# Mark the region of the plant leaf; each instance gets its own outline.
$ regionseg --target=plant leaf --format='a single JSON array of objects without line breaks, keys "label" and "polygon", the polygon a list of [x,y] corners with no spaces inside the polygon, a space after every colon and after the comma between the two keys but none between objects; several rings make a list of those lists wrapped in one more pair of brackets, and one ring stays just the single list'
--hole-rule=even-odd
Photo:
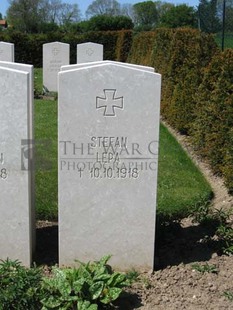
[{"label": "plant leaf", "polygon": [[111,277],[111,275],[107,274],[96,274],[93,279],[95,281],[102,281],[107,282]]},{"label": "plant leaf", "polygon": [[78,294],[82,289],[85,282],[85,280],[86,279],[82,278],[78,280],[73,283],[73,287],[75,294]]},{"label": "plant leaf", "polygon": [[98,310],[98,305],[96,304],[92,304],[86,309],[91,310]]},{"label": "plant leaf", "polygon": [[58,286],[58,288],[62,296],[69,296],[71,293],[71,285],[66,281],[59,281]]},{"label": "plant leaf", "polygon": [[104,282],[102,281],[98,281],[100,282],[94,282],[96,283],[92,284],[89,290],[90,294],[91,294],[91,298],[94,300],[98,298],[99,298],[99,297],[101,294],[104,288]]},{"label": "plant leaf", "polygon": [[107,283],[108,285],[112,287],[116,286],[122,282],[126,280],[126,276],[123,274],[118,273],[114,272],[111,277]]},{"label": "plant leaf", "polygon": [[104,266],[105,266],[111,257],[113,255],[107,255],[103,257],[102,257],[99,262],[99,265]]},{"label": "plant leaf", "polygon": [[78,302],[78,310],[98,310],[98,305],[96,304],[92,304],[88,301],[84,301],[82,300]]},{"label": "plant leaf", "polygon": [[42,305],[48,308],[52,308],[52,309],[60,306],[61,305],[61,301],[56,298],[53,296],[49,296],[47,299],[45,298],[41,300]]},{"label": "plant leaf", "polygon": [[108,292],[109,296],[110,296],[111,300],[112,301],[116,300],[120,295],[122,291],[122,289],[120,288],[110,288]]},{"label": "plant leaf", "polygon": [[105,296],[100,299],[100,302],[104,304],[109,304],[111,301],[111,299],[109,295],[107,293]]}]

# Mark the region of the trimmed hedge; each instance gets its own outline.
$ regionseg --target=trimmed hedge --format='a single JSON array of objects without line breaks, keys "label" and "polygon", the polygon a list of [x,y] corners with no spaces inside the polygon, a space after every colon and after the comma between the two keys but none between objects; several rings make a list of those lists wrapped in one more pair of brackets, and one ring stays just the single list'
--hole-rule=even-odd
[{"label": "trimmed hedge", "polygon": [[[189,134],[194,119],[195,105],[194,95],[198,86],[202,80],[202,73],[203,69],[210,61],[215,53],[216,53],[217,47],[213,38],[194,30],[181,29],[181,30],[173,32],[170,44],[170,61],[165,63],[167,63],[167,88],[168,94],[165,93],[166,98],[171,95],[171,100],[162,105],[162,112],[169,120],[171,124],[182,133]],[[155,56],[155,67],[159,68],[161,61],[160,63]],[[157,54],[156,50],[161,48],[156,44],[154,54]]]},{"label": "trimmed hedge", "polygon": [[105,45],[104,46],[104,59],[109,60],[125,61],[131,47],[132,37],[132,31],[123,30],[121,31],[114,31],[92,32],[81,34],[68,33],[54,32],[46,34],[26,34],[16,31],[4,32],[0,33],[0,41],[10,42],[15,44],[15,61],[21,63],[32,64],[36,67],[42,67],[42,52],[43,44],[57,41],[70,44],[70,63],[76,63],[76,48],[77,44],[87,42],[93,42]]},{"label": "trimmed hedge", "polygon": [[213,172],[224,176],[229,191],[233,194],[233,50],[230,49],[225,51],[225,52],[215,56],[210,64],[206,69],[202,83],[196,92],[195,97],[197,108],[195,112],[195,121],[192,130],[193,141],[199,153],[207,158],[211,165]]},{"label": "trimmed hedge", "polygon": [[122,31],[118,32],[118,39],[117,41],[115,54],[116,56],[115,60],[117,61],[126,62],[129,53],[132,45],[133,36],[133,32],[131,31]]},{"label": "trimmed hedge", "polygon": [[217,47],[213,37],[195,30],[189,29],[159,29],[154,33],[141,33],[134,38],[131,52],[128,58],[128,62],[147,65],[154,67],[156,72],[162,73],[162,96],[161,109],[163,117],[175,128],[182,133],[191,135],[196,149],[200,154],[208,159],[214,173],[222,175],[228,188],[230,193],[233,194],[233,50],[229,49],[222,53]]},{"label": "trimmed hedge", "polygon": [[134,36],[131,49],[129,55],[127,59],[127,61],[133,63],[147,66],[151,66],[152,64],[152,54],[153,46],[155,41],[156,33],[154,32],[140,32],[139,34]]},{"label": "trimmed hedge", "polygon": [[128,59],[129,62],[138,63],[154,67],[156,71],[162,74],[163,82],[162,94],[161,111],[164,117],[168,120],[171,125],[183,133],[189,133],[192,123],[194,119],[195,103],[193,96],[202,79],[202,70],[209,63],[213,56],[217,51],[217,46],[213,37],[192,29],[167,29],[159,29],[154,33],[141,33],[134,39],[132,49]]}]

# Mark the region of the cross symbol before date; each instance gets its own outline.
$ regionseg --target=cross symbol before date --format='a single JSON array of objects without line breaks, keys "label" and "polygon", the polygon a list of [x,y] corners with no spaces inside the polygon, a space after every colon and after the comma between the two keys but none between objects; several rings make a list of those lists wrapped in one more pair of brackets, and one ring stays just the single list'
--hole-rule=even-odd
[{"label": "cross symbol before date", "polygon": [[4,164],[4,156],[2,152],[0,155],[0,163],[3,164]]},{"label": "cross symbol before date", "polygon": [[116,91],[116,89],[105,89],[103,90],[104,94],[104,97],[96,97],[96,109],[104,108],[104,116],[116,116],[115,112],[115,108],[122,109],[123,109],[123,96],[119,97],[115,97]]}]

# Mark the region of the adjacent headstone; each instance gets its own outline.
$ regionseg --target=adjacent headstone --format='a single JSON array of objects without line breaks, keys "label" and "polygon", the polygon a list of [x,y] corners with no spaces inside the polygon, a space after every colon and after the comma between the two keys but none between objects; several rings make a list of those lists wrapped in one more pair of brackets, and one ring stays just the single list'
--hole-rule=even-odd
[{"label": "adjacent headstone", "polygon": [[153,269],[154,251],[157,175],[161,76],[152,72],[114,63],[107,63],[59,72],[59,252],[59,265],[74,265],[76,259],[83,261],[96,260],[107,254],[112,254],[111,264],[116,268],[123,270],[134,268],[138,269],[149,270]]},{"label": "adjacent headstone", "polygon": [[3,61],[14,62],[14,44],[5,42],[0,42],[0,61]]},{"label": "adjacent headstone", "polygon": [[33,239],[35,235],[33,231],[34,221],[33,219],[34,213],[32,206],[32,176],[31,172],[32,166],[32,150],[31,139],[32,131],[31,127],[32,123],[32,109],[30,99],[32,87],[30,84],[31,76],[30,69],[25,67],[28,72],[21,70],[20,66],[14,65],[16,69],[10,68],[3,64],[0,64],[0,105],[1,109],[0,118],[1,127],[0,136],[0,182],[1,186],[0,205],[1,218],[0,233],[0,258],[3,259],[9,258],[13,260],[17,259],[22,262],[25,266],[30,266],[32,261]]},{"label": "adjacent headstone", "polygon": [[12,62],[0,61],[0,66],[3,67],[17,70],[22,71],[28,72],[29,74],[29,113],[28,111],[29,119],[29,127],[30,131],[29,133],[30,139],[34,139],[33,125],[34,105],[34,69],[32,65],[28,65],[19,63]]},{"label": "adjacent headstone", "polygon": [[60,67],[65,65],[69,65],[70,53],[70,45],[65,43],[55,42],[51,42],[53,43],[49,43],[43,44],[43,84],[46,90],[47,90],[51,92],[57,92],[58,88],[57,84],[58,74],[59,70],[60,72]]},{"label": "adjacent headstone", "polygon": [[87,63],[76,64],[64,66],[61,67],[61,71],[64,71],[77,69],[82,67],[86,67],[103,64],[116,64],[120,65],[137,69],[145,70],[146,71],[154,72],[154,68],[152,67],[139,65],[127,63],[123,63],[114,61],[104,60],[106,61],[99,61]]},{"label": "adjacent headstone", "polygon": [[89,42],[85,43],[79,44],[77,46],[77,64],[81,63],[85,63],[98,61],[102,61],[103,59],[103,46],[104,45],[95,43]]},{"label": "adjacent headstone", "polygon": [[29,177],[30,181],[29,180],[30,187],[29,192],[30,198],[29,196],[31,214],[30,221],[31,228],[32,234],[32,251],[35,252],[36,240],[35,232],[36,234],[35,225],[35,178],[34,155],[34,148],[35,144],[34,137],[34,69],[32,65],[20,64],[22,63],[8,62],[0,61],[0,67],[3,67],[17,70],[27,72],[29,73],[29,94],[28,117],[28,127],[29,131],[28,134],[29,140],[24,141],[25,143],[22,142],[22,150],[26,151],[24,158],[24,168],[28,170]]}]

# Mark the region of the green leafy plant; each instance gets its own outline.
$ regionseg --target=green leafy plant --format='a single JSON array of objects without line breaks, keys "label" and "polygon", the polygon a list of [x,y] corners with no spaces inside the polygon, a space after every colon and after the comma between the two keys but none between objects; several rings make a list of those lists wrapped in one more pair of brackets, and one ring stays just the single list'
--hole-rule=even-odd
[{"label": "green leafy plant", "polygon": [[211,223],[216,226],[225,225],[228,223],[232,214],[232,210],[231,209],[227,210],[222,209],[224,208],[216,209],[211,209],[210,206],[210,201],[206,202],[204,201],[200,206],[196,206],[198,207],[193,209],[190,216],[192,216],[194,222],[202,224],[206,224]]},{"label": "green leafy plant", "polygon": [[195,223],[199,223],[201,224],[209,222],[212,218],[212,216],[210,214],[210,201],[202,202],[204,203],[196,207],[196,205],[192,210],[190,215],[193,219],[191,220]]},{"label": "green leafy plant", "polygon": [[142,276],[140,279],[140,280],[142,284],[145,289],[150,289],[152,286],[150,279],[149,279],[146,277]]},{"label": "green leafy plant", "polygon": [[225,291],[223,294],[228,300],[233,301],[233,292],[231,291]]},{"label": "green leafy plant", "polygon": [[217,230],[216,233],[221,243],[221,245],[223,253],[228,255],[233,254],[233,228],[229,225],[220,225]]},{"label": "green leafy plant", "polygon": [[212,226],[214,230],[214,234],[217,235],[219,243],[219,251],[224,254],[229,255],[233,254],[233,234],[232,219],[231,219],[233,212],[232,208],[228,210],[224,210],[223,208],[213,210],[208,208],[207,206],[203,205],[192,213],[193,221],[202,224],[208,224]]},{"label": "green leafy plant", "polygon": [[0,310],[10,310],[15,309],[19,310],[24,309],[40,309],[39,304],[40,306],[40,286],[42,275],[41,270],[37,268],[28,269],[20,265],[20,261],[12,261],[8,259],[4,261],[1,261],[0,266]]},{"label": "green leafy plant", "polygon": [[216,231],[216,235],[217,235],[219,240],[221,249],[224,254],[229,255],[233,254],[233,229],[232,225],[231,218],[233,211],[232,209],[226,210],[220,209],[214,211],[213,216],[217,221],[218,219],[219,224]]},{"label": "green leafy plant", "polygon": [[229,222],[232,214],[233,214],[233,209],[230,208],[229,210],[225,210],[222,208],[218,209],[214,209],[213,213],[213,217],[218,221],[220,225],[228,225]]},{"label": "green leafy plant", "polygon": [[126,277],[129,282],[131,283],[137,280],[139,276],[139,273],[134,269],[131,270],[126,273]]},{"label": "green leafy plant", "polygon": [[43,310],[50,309],[80,309],[96,310],[100,304],[105,305],[110,304],[118,298],[122,292],[123,288],[131,283],[125,274],[114,272],[110,266],[107,263],[111,256],[105,256],[100,261],[86,264],[81,263],[78,269],[62,269],[54,268],[51,277],[43,279],[42,289],[44,292],[45,296],[41,301],[43,305]]},{"label": "green leafy plant", "polygon": [[218,273],[218,269],[217,269],[216,265],[210,265],[207,263],[203,265],[196,263],[197,264],[192,264],[192,268],[197,271],[203,274],[207,272],[208,273]]}]

